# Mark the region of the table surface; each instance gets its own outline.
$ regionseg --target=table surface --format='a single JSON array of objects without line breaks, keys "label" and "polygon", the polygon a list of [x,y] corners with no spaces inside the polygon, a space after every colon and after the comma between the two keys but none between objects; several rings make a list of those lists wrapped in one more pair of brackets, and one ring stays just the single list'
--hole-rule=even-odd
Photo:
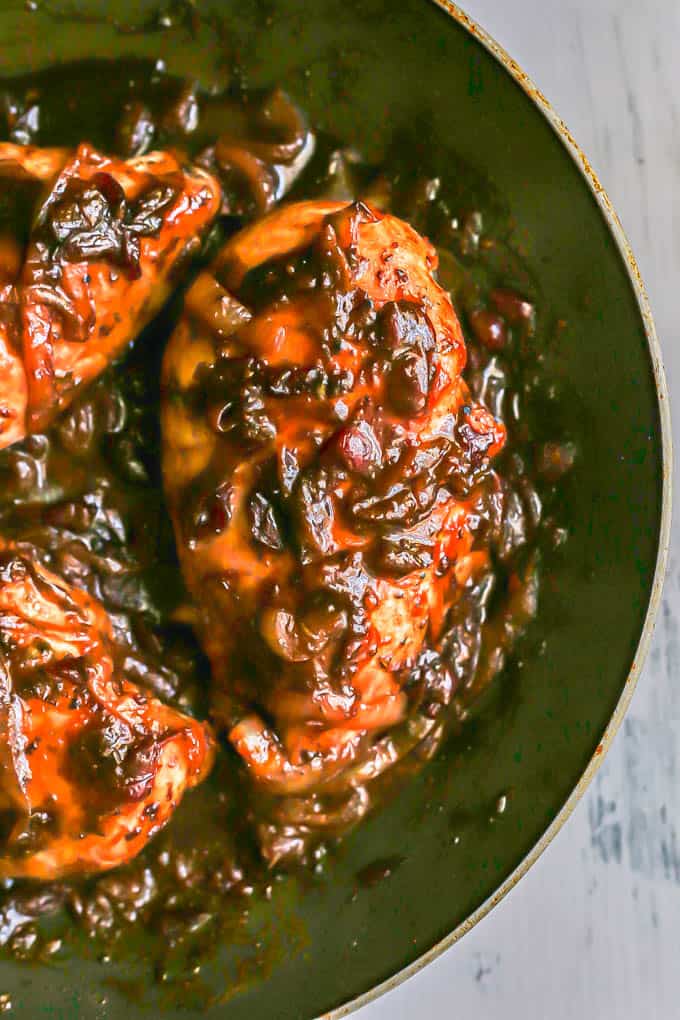
[{"label": "table surface", "polygon": [[[359,1011],[358,1020],[467,1017],[476,1020],[581,1020],[672,1020],[680,1015],[680,832],[680,517],[676,514],[667,581],[651,652],[627,716],[598,775],[567,824],[532,869],[498,907],[459,943],[405,984]],[[680,0],[471,0],[459,2],[519,62],[553,104],[591,160],[621,217],[648,289],[662,346],[676,425],[680,422],[680,314],[677,295],[680,285]]]}]

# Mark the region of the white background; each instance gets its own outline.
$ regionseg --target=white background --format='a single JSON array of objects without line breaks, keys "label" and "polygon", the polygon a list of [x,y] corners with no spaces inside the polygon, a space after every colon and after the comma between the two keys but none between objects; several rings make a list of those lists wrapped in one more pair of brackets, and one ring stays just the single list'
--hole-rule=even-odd
[{"label": "white background", "polygon": [[[458,944],[407,983],[359,1012],[359,1020],[398,1020],[416,1018],[488,1020],[678,1020],[680,1008],[680,520],[676,523],[663,605],[651,653],[627,717],[598,776],[570,820],[533,869],[495,910]],[[676,425],[680,418],[680,0],[461,0],[467,11],[509,51],[551,101],[589,157],[621,217],[648,288],[663,350]]]}]

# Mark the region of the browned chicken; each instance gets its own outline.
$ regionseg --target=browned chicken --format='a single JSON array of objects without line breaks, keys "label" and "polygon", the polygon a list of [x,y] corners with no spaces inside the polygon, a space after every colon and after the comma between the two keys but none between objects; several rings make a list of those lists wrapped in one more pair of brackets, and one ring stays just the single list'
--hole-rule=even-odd
[{"label": "browned chicken", "polygon": [[213,760],[213,743],[208,727],[159,702],[120,676],[109,616],[98,602],[46,571],[27,550],[4,543],[0,548],[0,758],[2,777],[0,784],[0,876],[45,879],[109,869],[132,859],[168,820],[185,792],[207,775]]},{"label": "browned chicken", "polygon": [[16,330],[16,292],[14,287],[21,270],[34,208],[46,181],[55,179],[67,159],[67,151],[59,149],[45,149],[0,142],[0,177],[3,193],[0,203],[0,448],[11,445],[24,437],[25,429],[28,388]]},{"label": "browned chicken", "polygon": [[0,448],[11,445],[28,433],[45,429],[57,413],[68,405],[79,387],[98,375],[134,338],[167,299],[177,269],[196,249],[219,209],[222,195],[218,183],[207,171],[182,165],[172,153],[156,152],[124,161],[108,157],[84,143],[73,154],[1,143],[0,148],[0,174],[25,190],[26,180],[51,180],[50,190],[38,208],[25,252],[13,241],[0,250],[0,381]]},{"label": "browned chicken", "polygon": [[[423,671],[442,634],[448,610],[489,564],[478,497],[505,437],[504,427],[471,398],[461,375],[466,357],[463,335],[448,295],[436,284],[436,251],[406,223],[363,205],[316,201],[284,207],[236,235],[222,250],[212,272],[201,274],[186,297],[186,312],[166,351],[163,376],[164,479],[184,575],[198,608],[198,630],[214,671],[214,712],[259,790],[280,803],[279,818],[322,826],[343,815],[337,795],[353,796],[430,731],[437,709],[423,704]],[[263,848],[271,862],[289,851],[276,838]],[[438,672],[438,687],[452,684],[445,670]]]}]

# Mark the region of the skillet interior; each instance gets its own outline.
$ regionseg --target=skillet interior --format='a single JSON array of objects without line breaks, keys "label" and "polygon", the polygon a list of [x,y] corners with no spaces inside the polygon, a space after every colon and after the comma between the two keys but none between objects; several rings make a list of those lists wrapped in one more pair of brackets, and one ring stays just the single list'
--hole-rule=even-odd
[{"label": "skillet interior", "polygon": [[[78,4],[78,19],[46,12],[69,9],[56,1],[29,13],[22,2],[6,5],[0,14],[5,74],[71,59],[128,54],[164,57],[170,70],[211,80],[238,61],[253,85],[281,82],[307,111],[313,123],[378,160],[397,137],[420,139],[413,151],[428,172],[447,179],[461,159],[490,178],[507,203],[547,306],[568,323],[546,352],[546,370],[558,378],[568,396],[561,410],[566,428],[580,439],[580,458],[562,490],[563,510],[571,532],[567,555],[554,563],[544,585],[539,617],[521,667],[510,670],[502,684],[502,707],[496,700],[433,767],[404,790],[397,802],[363,826],[344,846],[327,879],[304,889],[293,881],[276,890],[272,902],[256,905],[248,934],[221,949],[217,962],[204,970],[206,986],[229,989],[252,969],[254,937],[266,938],[272,947],[269,964],[245,990],[207,1013],[217,1017],[311,1017],[353,998],[414,960],[468,917],[512,872],[560,810],[598,744],[623,689],[642,628],[654,577],[662,496],[661,427],[647,341],[627,270],[590,190],[546,121],[507,73],[470,34],[423,0],[390,5],[381,0],[326,0],[322,6],[299,0],[180,4],[164,8],[175,27],[163,28],[157,3],[89,1]],[[115,975],[129,982],[135,974],[77,959],[32,971],[3,962],[3,991],[11,995],[17,1017],[128,1017],[148,1015],[109,981]],[[405,859],[388,881],[357,891],[356,873],[372,861],[397,856]],[[189,8],[220,13],[224,30],[220,39],[207,18],[190,28]],[[511,792],[504,815],[493,816],[498,796]],[[187,1016],[186,1009],[170,1006],[164,1016]],[[141,31],[120,32],[112,18]]]}]

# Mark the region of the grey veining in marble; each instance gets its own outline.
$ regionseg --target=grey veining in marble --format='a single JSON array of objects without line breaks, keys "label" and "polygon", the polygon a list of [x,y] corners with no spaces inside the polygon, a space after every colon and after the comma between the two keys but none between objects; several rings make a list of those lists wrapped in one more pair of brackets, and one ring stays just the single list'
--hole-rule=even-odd
[{"label": "grey veining in marble", "polygon": [[[562,832],[520,884],[479,926],[425,971],[358,1014],[360,1020],[398,1020],[421,1017],[521,1020],[673,1020],[680,1017],[680,553],[680,520],[676,520],[663,604],[650,656],[628,715],[597,778]],[[664,354],[675,423],[680,419],[680,0],[466,0],[465,7],[524,67],[562,116],[590,158],[621,217],[647,285]]]}]

